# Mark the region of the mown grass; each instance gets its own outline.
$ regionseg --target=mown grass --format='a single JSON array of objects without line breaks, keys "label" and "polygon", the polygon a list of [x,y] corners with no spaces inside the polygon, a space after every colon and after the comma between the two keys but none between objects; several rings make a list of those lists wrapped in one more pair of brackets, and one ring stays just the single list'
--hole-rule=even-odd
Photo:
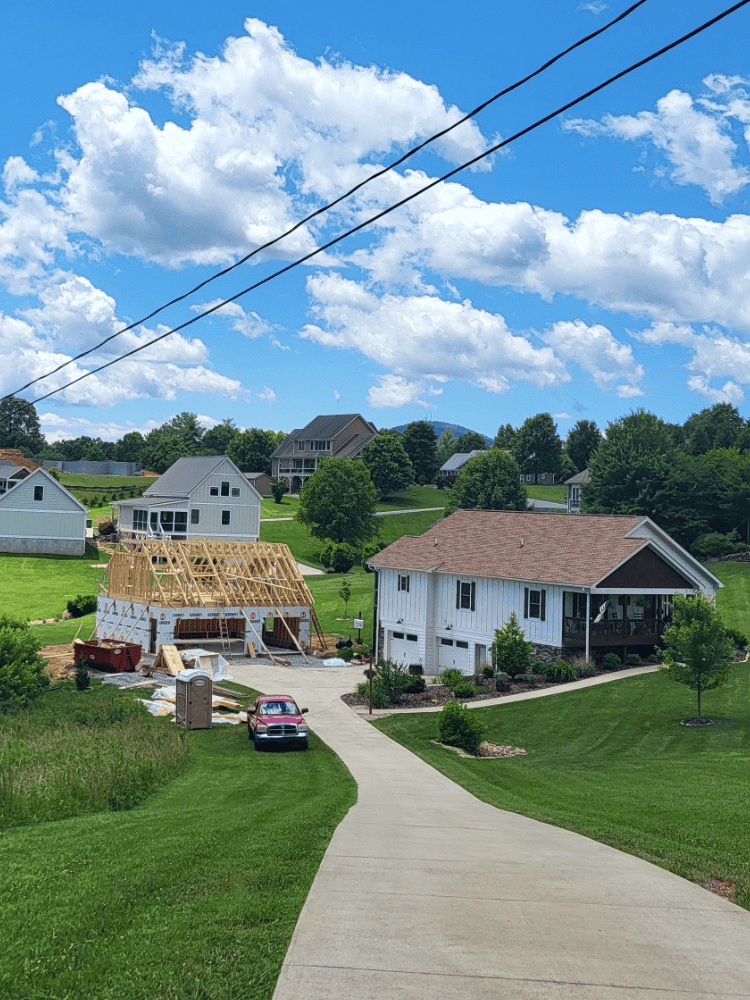
[{"label": "mown grass", "polygon": [[96,624],[96,615],[93,613],[77,619],[67,619],[39,625],[31,625],[30,629],[40,643],[42,647],[52,645],[60,645],[72,642],[76,637],[84,641],[88,640],[93,634]]},{"label": "mown grass", "polygon": [[344,603],[339,595],[343,580],[342,575],[328,574],[321,576],[308,576],[306,580],[315,600],[315,611],[324,634],[345,637],[356,638],[358,633],[353,624],[353,619],[362,612],[364,623],[361,633],[363,642],[371,645],[372,637],[373,594],[373,574],[365,573],[360,567],[356,567],[346,576],[352,593],[346,612],[347,620],[340,620],[344,615]]},{"label": "mown grass", "polygon": [[147,487],[153,484],[154,478],[139,476],[120,476],[88,475],[65,473],[59,473],[60,482],[68,489],[85,488],[113,491],[129,490],[133,488]]},{"label": "mown grass", "polygon": [[706,567],[723,582],[724,587],[719,590],[716,597],[717,606],[723,617],[725,624],[750,637],[750,564],[729,562],[709,563]]},{"label": "mown grass", "polygon": [[[376,511],[385,511],[406,509],[433,508],[445,508],[450,494],[449,490],[439,490],[435,487],[425,486],[414,486],[406,490],[391,494],[384,500],[377,502]],[[261,518],[293,517],[299,507],[299,497],[295,495],[285,495],[280,504],[276,504],[273,498],[263,498],[261,506]]]},{"label": "mown grass", "polygon": [[140,803],[185,764],[189,749],[185,731],[155,721],[140,701],[96,680],[86,692],[78,692],[70,680],[41,696],[35,707],[12,716],[0,717],[0,828],[61,819],[111,809],[128,809]]},{"label": "mown grass", "polygon": [[256,1000],[270,998],[298,916],[333,831],[356,798],[356,786],[339,759],[312,734],[308,752],[254,754],[243,726],[225,726],[186,734],[192,750],[187,765],[179,775],[136,808],[6,830],[0,841],[0,895],[3,900],[3,934],[0,943],[0,995],[6,1000],[210,1000],[229,997]]},{"label": "mown grass", "polygon": [[563,485],[541,486],[528,483],[524,483],[529,498],[561,503],[566,503],[567,499],[567,487]]},{"label": "mown grass", "polygon": [[5,612],[23,619],[49,618],[61,614],[66,608],[67,599],[76,595],[97,593],[97,584],[107,570],[93,565],[107,562],[110,556],[89,546],[84,556],[5,554],[0,555],[0,607]]},{"label": "mown grass", "polygon": [[680,720],[694,714],[694,692],[659,673],[624,679],[585,690],[569,691],[547,698],[475,710],[487,726],[487,739],[498,744],[511,744],[526,749],[527,756],[496,760],[461,759],[430,743],[438,737],[438,714],[392,716],[377,724],[386,733],[478,797],[495,806],[574,831],[643,858],[691,880],[728,879],[737,883],[736,903],[750,909],[750,784],[747,779],[750,762],[750,665],[736,666],[726,687],[704,694],[704,711],[715,723],[707,728],[681,727]]}]

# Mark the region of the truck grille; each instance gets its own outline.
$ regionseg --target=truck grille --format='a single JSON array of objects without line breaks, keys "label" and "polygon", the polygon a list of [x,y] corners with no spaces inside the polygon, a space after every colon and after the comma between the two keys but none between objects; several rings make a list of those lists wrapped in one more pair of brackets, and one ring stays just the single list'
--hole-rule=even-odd
[{"label": "truck grille", "polygon": [[273,724],[267,726],[267,732],[269,736],[282,736],[297,735],[297,728],[296,724]]}]

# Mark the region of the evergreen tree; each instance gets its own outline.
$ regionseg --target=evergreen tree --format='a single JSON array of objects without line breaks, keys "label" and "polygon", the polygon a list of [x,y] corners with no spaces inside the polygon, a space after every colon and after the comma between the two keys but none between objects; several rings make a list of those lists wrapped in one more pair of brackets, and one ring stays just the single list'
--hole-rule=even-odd
[{"label": "evergreen tree", "polygon": [[484,450],[488,447],[483,435],[473,431],[467,431],[456,440],[456,452],[461,453],[469,453],[474,450]]},{"label": "evergreen tree", "polygon": [[457,444],[451,427],[446,427],[438,440],[436,454],[436,459],[437,469],[440,469],[451,456],[457,452]]},{"label": "evergreen tree", "polygon": [[[204,432],[201,442],[201,452],[206,455],[228,455],[230,447],[240,433],[233,420],[227,417],[220,423]],[[261,471],[259,470],[249,469],[246,471]]]},{"label": "evergreen tree", "polygon": [[588,466],[591,454],[595,451],[601,440],[601,434],[595,422],[588,420],[579,420],[570,431],[566,440],[565,449],[578,473],[584,471]]},{"label": "evergreen tree", "polygon": [[500,425],[497,433],[493,441],[493,446],[506,450],[511,451],[515,437],[516,431],[509,422],[504,425]]}]

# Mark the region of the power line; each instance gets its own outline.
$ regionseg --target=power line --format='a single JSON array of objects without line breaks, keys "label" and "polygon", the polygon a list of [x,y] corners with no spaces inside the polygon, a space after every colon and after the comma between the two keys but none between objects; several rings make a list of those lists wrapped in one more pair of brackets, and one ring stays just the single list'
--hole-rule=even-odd
[{"label": "power line", "polygon": [[361,181],[340,196],[312,212],[275,238],[256,248],[229,266],[208,277],[194,287],[112,334],[95,345],[64,362],[51,371],[28,382],[9,395],[16,395],[40,381],[50,377],[71,364],[87,356],[121,335],[150,320],[168,308],[190,297],[217,279],[226,275],[259,254],[278,243],[317,217],[327,212],[373,181],[399,166],[432,143],[443,137],[467,121],[475,117],[495,101],[519,88],[548,69],[567,55],[600,35],[629,16],[648,0],[638,0],[622,13],[595,31],[583,37],[547,61],[531,73],[500,91],[449,126],[410,149],[400,157]]},{"label": "power line", "polygon": [[504,140],[437,178],[421,188],[308,253],[194,317],[139,346],[55,389],[31,401],[24,403],[21,408],[36,404],[121,361],[136,354],[172,334],[180,331],[313,258],[374,223],[428,191],[533,131],[610,86],[621,79],[688,41],[748,4],[750,0],[740,0],[733,5],[689,32],[624,69]]}]

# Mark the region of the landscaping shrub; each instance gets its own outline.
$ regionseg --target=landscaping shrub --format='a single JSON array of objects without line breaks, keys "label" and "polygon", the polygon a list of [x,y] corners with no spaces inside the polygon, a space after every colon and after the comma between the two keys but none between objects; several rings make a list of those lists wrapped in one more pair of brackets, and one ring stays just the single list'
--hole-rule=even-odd
[{"label": "landscaping shrub", "polygon": [[455,702],[449,702],[444,707],[439,716],[439,725],[440,741],[448,745],[459,747],[468,753],[475,754],[484,736],[485,726],[476,713]]},{"label": "landscaping shrub", "polygon": [[595,672],[595,667],[593,663],[587,662],[582,662],[578,665],[579,677],[584,678],[594,676]]},{"label": "landscaping shrub", "polygon": [[462,681],[453,688],[454,697],[462,699],[470,698],[474,696],[476,689],[473,685],[465,681]]},{"label": "landscaping shrub", "polygon": [[449,668],[444,670],[440,676],[441,683],[442,683],[451,690],[458,684],[462,683],[464,679],[464,675],[456,668]]},{"label": "landscaping shrub", "polygon": [[496,690],[503,691],[510,689],[512,678],[508,673],[500,672],[495,676]]},{"label": "landscaping shrub", "polygon": [[389,660],[381,660],[377,666],[377,673],[373,683],[373,699],[374,695],[375,681],[387,704],[397,704],[402,693],[412,678],[402,665]]},{"label": "landscaping shrub", "polygon": [[747,551],[748,546],[742,543],[736,530],[724,534],[717,532],[711,532],[698,536],[690,547],[690,551],[699,558],[707,559],[716,558],[740,552]]},{"label": "landscaping shrub", "polygon": [[487,663],[482,669],[482,676],[488,679],[494,677],[494,670],[492,666]]},{"label": "landscaping shrub", "polygon": [[632,653],[627,655],[627,664],[632,666],[636,666],[640,665],[641,661],[641,657],[637,654]]},{"label": "landscaping shrub", "polygon": [[416,694],[423,693],[426,687],[425,676],[408,674],[406,684],[403,689],[403,694]]},{"label": "landscaping shrub", "polygon": [[354,566],[355,554],[351,546],[345,543],[328,542],[321,552],[320,559],[322,565],[336,573],[346,573]]},{"label": "landscaping shrub", "polygon": [[338,656],[347,663],[351,662],[354,652],[353,647],[349,646],[344,647],[338,651]]},{"label": "landscaping shrub", "polygon": [[496,668],[515,676],[523,673],[530,669],[532,661],[531,656],[532,644],[526,641],[524,634],[518,622],[516,615],[512,613],[506,625],[496,630],[492,650],[493,663]]},{"label": "landscaping shrub", "polygon": [[539,676],[535,672],[530,672],[518,676],[518,680],[525,682],[531,687],[535,687],[539,680]]},{"label": "landscaping shrub", "polygon": [[748,638],[742,633],[732,628],[725,627],[726,634],[736,646],[742,649],[747,649]]},{"label": "landscaping shrub", "polygon": [[545,664],[543,672],[543,676],[548,682],[561,683],[570,682],[579,679],[579,671],[576,665],[568,661],[561,659],[557,661]]},{"label": "landscaping shrub", "polygon": [[602,658],[602,664],[605,669],[612,670],[619,669],[622,665],[622,661],[620,655],[613,652],[608,652]]},{"label": "landscaping shrub", "polygon": [[82,660],[76,664],[75,682],[77,690],[82,691],[89,689],[91,681],[86,662]]},{"label": "landscaping shrub", "polygon": [[281,481],[274,481],[271,486],[271,490],[274,501],[277,504],[281,504],[283,496],[289,491],[285,483]]},{"label": "landscaping shrub", "polygon": [[37,655],[41,644],[32,633],[28,624],[0,614],[0,714],[22,708],[35,700],[50,683],[45,668],[45,661]]},{"label": "landscaping shrub", "polygon": [[489,686],[482,684],[475,684],[473,691],[474,696],[482,695],[490,692]]},{"label": "landscaping shrub", "polygon": [[372,572],[367,565],[368,560],[372,558],[380,551],[384,548],[384,543],[372,541],[364,544],[361,550],[361,563],[366,572]]},{"label": "landscaping shrub", "polygon": [[83,595],[79,594],[74,598],[67,600],[67,608],[72,618],[79,618],[96,611],[97,605],[97,599],[96,595]]}]

